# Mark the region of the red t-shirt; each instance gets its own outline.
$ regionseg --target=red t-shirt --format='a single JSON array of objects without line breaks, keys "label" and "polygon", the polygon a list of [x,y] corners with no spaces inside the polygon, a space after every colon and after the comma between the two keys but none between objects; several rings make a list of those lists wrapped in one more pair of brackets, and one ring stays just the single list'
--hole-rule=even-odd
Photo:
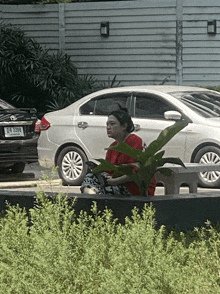
[{"label": "red t-shirt", "polygon": [[[113,150],[108,150],[106,154],[106,160],[116,165],[118,165],[137,162],[137,161],[133,158],[123,153]],[[134,134],[131,134],[126,138],[125,143],[126,143],[133,147],[137,149],[143,149],[143,144],[142,139],[138,136]],[[133,196],[134,195],[140,195],[140,191],[136,183],[134,182],[127,182],[122,185],[126,186]],[[155,177],[153,177],[150,188],[149,187],[148,194],[149,196],[153,196],[155,191],[156,184],[156,180]],[[109,146],[113,146],[117,144],[116,140]],[[108,172],[111,176],[114,172],[108,171]]]}]

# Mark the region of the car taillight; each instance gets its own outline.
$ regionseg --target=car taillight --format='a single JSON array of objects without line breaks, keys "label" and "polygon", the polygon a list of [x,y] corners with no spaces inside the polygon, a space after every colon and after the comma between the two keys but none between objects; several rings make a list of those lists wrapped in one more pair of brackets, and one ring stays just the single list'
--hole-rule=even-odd
[{"label": "car taillight", "polygon": [[35,124],[35,126],[34,131],[38,133],[39,132],[41,132],[41,121],[38,119]]},{"label": "car taillight", "polygon": [[43,116],[41,120],[40,127],[41,131],[42,131],[46,130],[50,128],[50,124]]}]

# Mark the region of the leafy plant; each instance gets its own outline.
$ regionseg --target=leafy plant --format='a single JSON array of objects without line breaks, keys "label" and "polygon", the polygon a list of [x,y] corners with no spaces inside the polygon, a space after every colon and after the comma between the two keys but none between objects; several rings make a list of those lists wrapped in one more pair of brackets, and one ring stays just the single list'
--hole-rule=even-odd
[{"label": "leafy plant", "polygon": [[67,97],[56,97],[51,100],[47,105],[47,110],[49,111],[53,111],[61,109],[65,107],[84,96],[96,91],[106,88],[111,88],[119,86],[120,82],[121,81],[116,81],[116,74],[111,81],[109,77],[107,82],[99,82],[96,78],[91,75],[77,75],[77,78],[75,79],[74,90],[74,96],[71,98],[67,99]]},{"label": "leafy plant", "polygon": [[219,274],[220,270],[219,258],[220,236],[220,226],[212,227],[209,223],[204,228],[191,230],[185,234],[181,232],[169,231],[163,226],[156,229],[155,209],[149,206],[140,211],[135,207],[132,212],[132,217],[126,217],[124,226],[117,221],[110,210],[106,209],[102,212],[95,202],[90,212],[82,211],[78,214],[74,210],[74,204],[70,205],[67,195],[60,194],[52,197],[42,192],[38,192],[35,207],[28,212],[18,206],[9,205],[4,217],[0,217],[0,293],[9,294],[20,294],[27,293],[36,294],[45,293],[68,294],[93,293],[97,294],[108,293],[124,293],[165,294],[172,293],[215,294],[220,292]]},{"label": "leafy plant", "polygon": [[[163,130],[159,135],[157,139],[150,143],[148,147],[143,151],[135,148],[123,142],[111,147],[107,148],[107,150],[115,150],[123,153],[134,158],[137,162],[133,164],[115,165],[107,160],[101,159],[97,159],[101,164],[93,169],[93,173],[99,173],[108,170],[114,171],[113,177],[118,177],[124,175],[128,175],[131,181],[134,181],[138,186],[140,190],[142,196],[146,196],[151,183],[151,181],[156,172],[159,172],[167,176],[170,176],[172,172],[170,168],[164,167],[164,164],[168,163],[181,165],[181,166],[185,167],[184,163],[178,158],[169,157],[167,158],[163,158],[165,151],[160,149],[172,139],[172,137],[185,127],[188,123],[184,120],[181,120]],[[137,173],[134,169],[134,166],[137,170]]]},{"label": "leafy plant", "polygon": [[[45,50],[40,44],[33,39],[25,35],[24,31],[17,27],[9,24],[0,23],[1,42],[0,51],[0,94],[1,98],[13,104],[18,107],[35,107],[39,113],[43,114],[48,111],[54,111],[65,107],[82,97],[95,91],[108,87],[112,87],[119,84],[116,80],[116,75],[111,82],[110,78],[107,83],[101,83],[91,75],[78,75],[77,70],[70,57],[66,54],[60,53],[54,54],[50,54],[49,50]],[[61,2],[58,0],[55,2]]]},{"label": "leafy plant", "polygon": [[219,92],[220,92],[220,86],[209,86],[205,87],[205,88]]},{"label": "leafy plant", "polygon": [[1,98],[12,103],[16,106],[21,107],[34,107],[45,112],[47,103],[53,99],[72,101],[76,100],[75,88],[77,77],[77,70],[68,55],[60,53],[55,54],[51,54],[33,39],[26,36],[22,30],[14,26],[1,23],[0,27],[1,33],[0,60],[0,74],[1,78],[0,83],[0,90]]},{"label": "leafy plant", "polygon": [[108,81],[104,82],[99,82],[100,88],[110,88],[117,87],[119,86],[121,82],[116,80],[117,76],[118,75],[114,75],[113,79],[111,81],[110,77],[108,77]]}]

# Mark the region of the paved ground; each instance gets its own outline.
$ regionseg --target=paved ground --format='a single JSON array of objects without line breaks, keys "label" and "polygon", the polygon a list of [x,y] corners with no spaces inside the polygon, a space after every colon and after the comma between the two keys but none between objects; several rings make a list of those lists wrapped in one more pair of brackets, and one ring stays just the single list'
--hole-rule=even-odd
[{"label": "paved ground", "polygon": [[[53,180],[51,180],[51,171],[44,168],[40,167],[38,163],[33,163],[35,164],[30,164],[26,166],[24,173],[18,177],[14,177],[4,176],[0,175],[0,190],[21,191],[37,191],[43,189],[46,191],[54,192],[75,193],[80,193],[80,186],[62,186],[58,174],[56,173]],[[220,191],[220,189],[206,189],[198,188],[198,193],[204,193],[208,192],[209,193],[215,191]],[[156,190],[155,195],[164,195],[164,187],[157,187]],[[188,194],[189,192],[188,187],[181,187],[180,194]],[[49,178],[46,181],[45,178]]]},{"label": "paved ground", "polygon": [[38,163],[34,163],[27,165],[23,173],[19,175],[15,176],[4,175],[0,175],[0,190],[21,191],[36,191],[40,189],[44,189],[46,191],[51,191],[58,192],[62,191],[66,193],[70,192],[73,193],[80,193],[79,187],[65,187],[61,185],[61,181],[57,173],[53,176],[53,180],[51,180],[52,170],[40,167]]},{"label": "paved ground", "polygon": [[[52,171],[50,170],[52,169],[47,169],[42,167],[37,163],[33,163],[26,165],[24,172],[25,173],[32,173],[34,174],[34,178],[37,179],[41,179],[43,176],[44,175],[50,176]],[[55,177],[55,178],[59,178],[58,174],[56,172]]]}]

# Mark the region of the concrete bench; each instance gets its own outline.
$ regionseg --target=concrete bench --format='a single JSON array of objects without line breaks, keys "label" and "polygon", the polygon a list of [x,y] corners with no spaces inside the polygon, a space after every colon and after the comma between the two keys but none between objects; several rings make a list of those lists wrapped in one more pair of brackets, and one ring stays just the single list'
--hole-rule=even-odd
[{"label": "concrete bench", "polygon": [[212,164],[187,163],[189,164],[185,164],[186,168],[186,170],[184,167],[172,164],[166,164],[165,167],[169,167],[173,172],[174,173],[170,176],[165,176],[159,173],[159,172],[155,174],[157,183],[161,183],[164,185],[165,191],[165,195],[174,194],[179,194],[180,186],[183,184],[187,184],[189,187],[189,193],[197,193],[197,187],[199,179],[198,174],[201,172],[215,171],[219,171],[220,173],[220,165]]}]

